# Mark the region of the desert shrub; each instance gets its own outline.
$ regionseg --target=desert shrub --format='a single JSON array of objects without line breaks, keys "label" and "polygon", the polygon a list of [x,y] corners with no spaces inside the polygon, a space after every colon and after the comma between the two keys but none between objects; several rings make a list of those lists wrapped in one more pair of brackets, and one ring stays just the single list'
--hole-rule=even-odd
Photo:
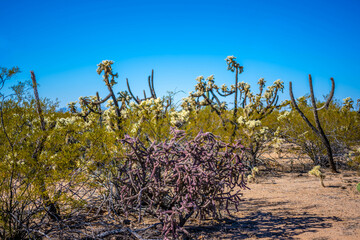
[{"label": "desert shrub", "polygon": [[[334,155],[338,160],[345,159],[344,155],[348,155],[348,153],[357,149],[360,143],[360,118],[359,114],[346,104],[346,100],[342,105],[338,100],[331,101],[327,110],[318,112],[319,120],[323,123],[322,126],[330,142]],[[289,111],[283,111],[278,114],[278,121],[280,126],[278,130],[279,136],[289,142],[295,144],[300,147],[301,152],[309,156],[313,162],[314,165],[328,166],[326,150],[320,139],[316,135],[302,119],[294,109]],[[308,102],[309,96],[298,98],[298,106],[304,114],[314,124],[315,124],[312,119],[313,112]],[[317,106],[322,107],[325,103],[325,102],[317,101]],[[341,165],[341,162],[336,163]]]},{"label": "desert shrub", "polygon": [[[0,239],[17,239],[36,238],[44,235],[44,230],[49,223],[59,221],[62,217],[60,213],[64,206],[77,201],[73,191],[76,185],[83,180],[79,160],[82,154],[80,150],[83,144],[76,140],[71,143],[67,137],[75,132],[80,136],[82,132],[68,128],[59,128],[60,120],[68,118],[69,114],[56,111],[57,103],[44,99],[37,102],[30,93],[31,85],[21,82],[11,88],[12,92],[8,96],[0,91],[0,128],[0,174],[1,178],[0,185]],[[37,110],[38,103],[42,111],[41,119]],[[1,76],[1,80],[7,77]]]},{"label": "desert shrub", "polygon": [[123,212],[127,216],[135,214],[140,222],[144,214],[149,214],[158,218],[163,224],[163,234],[166,240],[170,233],[174,238],[178,238],[180,233],[186,233],[184,226],[187,220],[194,215],[202,217],[208,214],[214,217],[219,217],[221,208],[228,210],[230,204],[234,204],[236,208],[240,203],[240,190],[245,187],[243,176],[242,156],[238,154],[244,148],[239,142],[231,145],[223,143],[211,133],[199,133],[194,139],[188,140],[185,132],[173,128],[170,132],[174,135],[171,139],[160,142],[152,142],[149,146],[138,139],[127,136],[121,141],[126,149],[126,153],[123,164],[118,166],[118,175],[113,178],[112,182],[117,194],[114,199],[116,211]]}]

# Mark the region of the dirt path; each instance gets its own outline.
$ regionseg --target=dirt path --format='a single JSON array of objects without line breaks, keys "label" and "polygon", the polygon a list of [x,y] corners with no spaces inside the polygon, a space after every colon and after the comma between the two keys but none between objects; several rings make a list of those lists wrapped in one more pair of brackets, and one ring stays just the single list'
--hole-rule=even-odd
[{"label": "dirt path", "polygon": [[360,239],[360,194],[356,189],[356,184],[360,181],[360,177],[354,172],[348,172],[335,175],[327,172],[325,180],[325,188],[321,187],[319,180],[306,174],[283,174],[276,176],[258,178],[258,183],[249,183],[250,190],[245,190],[243,197],[244,201],[240,208],[239,212],[233,214],[233,216],[221,223],[217,223],[213,222],[209,227],[204,227],[202,235],[198,235],[197,239],[311,239],[316,240],[339,239]]}]

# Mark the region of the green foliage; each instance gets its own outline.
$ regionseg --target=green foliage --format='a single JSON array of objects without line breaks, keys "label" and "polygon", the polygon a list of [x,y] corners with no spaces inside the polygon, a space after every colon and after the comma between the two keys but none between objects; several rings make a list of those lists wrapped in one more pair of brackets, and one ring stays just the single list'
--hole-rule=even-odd
[{"label": "green foliage", "polygon": [[[331,144],[335,157],[342,157],[358,147],[360,143],[360,117],[358,113],[352,110],[345,104],[343,105],[336,101],[331,101],[328,110],[324,111],[318,111],[319,119],[322,123],[324,131],[327,135]],[[292,110],[279,112],[277,118],[279,126],[279,136],[289,142],[295,144],[300,147],[302,152],[308,155],[313,161],[315,165],[327,166],[326,155],[326,151],[321,141],[304,121],[301,119],[296,111],[293,108]],[[311,107],[308,103],[308,96],[298,98],[299,103],[299,107],[310,120],[313,113]],[[317,106],[322,107],[325,102],[317,102]]]},{"label": "green foliage", "polygon": [[[170,127],[185,131],[187,136],[195,139],[199,132],[209,132],[220,137],[222,142],[231,143],[241,140],[245,156],[244,162],[250,170],[249,180],[255,180],[260,158],[265,151],[274,149],[279,152],[285,142],[298,146],[301,150],[295,154],[307,154],[317,166],[311,172],[322,181],[324,176],[319,169],[326,164],[326,152],[320,140],[294,109],[288,107],[289,101],[278,104],[278,96],[284,89],[283,83],[278,79],[266,89],[264,79],[258,80],[258,89],[255,93],[249,84],[237,81],[237,75],[244,70],[232,55],[227,58],[228,70],[236,73],[236,83],[230,86],[223,85],[218,88],[213,75],[205,79],[201,76],[196,79],[195,91],[191,92],[182,102],[180,107],[173,105],[173,95],[157,98],[152,85],[150,98],[136,99],[131,92],[122,91],[114,95],[118,74],[113,72],[112,61],[104,61],[98,65],[98,73],[103,75],[103,79],[109,91],[109,95],[104,98],[98,96],[80,97],[79,102],[81,111],[77,111],[77,102],[69,103],[70,112],[56,112],[57,104],[46,99],[41,99],[41,107],[45,123],[45,130],[42,128],[35,100],[28,90],[32,86],[27,83],[19,83],[11,88],[11,94],[6,96],[1,92],[6,82],[20,70],[16,67],[11,69],[1,68],[0,75],[0,121],[0,228],[0,239],[19,238],[35,238],[42,235],[42,229],[49,226],[45,220],[49,210],[46,203],[55,203],[63,219],[70,218],[77,210],[88,208],[97,197],[103,199],[98,209],[105,205],[110,206],[107,212],[118,214],[114,207],[114,196],[120,196],[122,172],[130,146],[124,147],[123,136],[127,135],[136,142],[142,142],[144,150],[160,143],[167,143],[171,138]],[[335,156],[348,166],[360,169],[360,114],[354,110],[354,101],[346,97],[343,104],[332,100],[327,111],[319,111],[319,118],[330,141]],[[301,110],[311,121],[313,112],[308,102],[309,96],[298,98],[298,105]],[[230,96],[234,96],[237,102],[236,109],[228,106]],[[316,106],[321,107],[326,103],[318,101]],[[96,197],[90,196],[91,192],[96,192]],[[137,205],[128,208],[138,209]],[[149,79],[149,85],[154,84]]]},{"label": "green foliage", "polygon": [[6,239],[11,238],[34,238],[38,233],[36,229],[40,223],[34,219],[40,219],[48,212],[47,203],[56,202],[60,206],[69,203],[69,199],[76,200],[71,192],[77,183],[82,181],[84,173],[79,174],[76,170],[79,166],[81,151],[84,145],[84,138],[80,138],[81,142],[70,144],[66,141],[66,136],[72,133],[80,135],[78,128],[74,132],[71,128],[63,129],[57,128],[57,121],[68,114],[61,113],[55,111],[57,104],[45,99],[41,103],[47,130],[42,130],[34,99],[26,91],[26,84],[20,83],[12,87],[13,94],[3,97],[0,110],[1,120],[0,143],[0,175],[2,180],[0,184],[0,238]]}]

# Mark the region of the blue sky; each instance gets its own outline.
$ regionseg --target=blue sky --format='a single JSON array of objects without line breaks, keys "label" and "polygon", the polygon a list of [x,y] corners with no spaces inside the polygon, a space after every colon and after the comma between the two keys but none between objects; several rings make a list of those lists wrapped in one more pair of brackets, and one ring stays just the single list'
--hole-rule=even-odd
[{"label": "blue sky", "polygon": [[153,68],[155,72],[155,85],[158,95],[164,95],[168,91],[183,90],[186,94],[179,94],[178,98],[184,97],[193,87],[197,76],[214,74],[217,85],[233,84],[233,74],[227,71],[224,59],[229,55],[234,55],[244,67],[244,73],[240,75],[240,81],[248,82],[254,89],[259,78],[264,77],[268,84],[278,79],[284,80],[286,86],[282,99],[289,98],[287,82],[292,81],[294,86],[294,94],[298,97],[309,92],[307,74],[312,73],[316,95],[320,98],[330,90],[330,77],[334,77],[336,83],[335,98],[342,99],[349,96],[355,99],[360,98],[360,1],[356,0],[330,1],[291,1],[279,0],[265,1],[261,0],[243,1],[112,1],[56,1],[18,1],[0,0],[0,21],[2,25],[0,36],[0,66],[4,67],[19,66],[22,72],[15,80],[30,79],[29,71],[34,70],[40,85],[40,97],[59,98],[61,107],[81,96],[94,95],[97,90],[103,96],[108,95],[102,79],[96,72],[97,64],[106,58],[115,61],[114,68],[119,74],[118,84],[115,88],[116,92],[126,90],[125,78],[129,78],[133,90],[139,95],[147,85],[147,77]]}]

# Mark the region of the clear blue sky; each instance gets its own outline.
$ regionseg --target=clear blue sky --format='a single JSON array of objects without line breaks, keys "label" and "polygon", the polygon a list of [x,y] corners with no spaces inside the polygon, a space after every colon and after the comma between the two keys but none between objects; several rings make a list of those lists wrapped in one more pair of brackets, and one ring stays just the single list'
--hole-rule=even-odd
[{"label": "clear blue sky", "polygon": [[229,55],[234,55],[244,67],[244,73],[240,75],[240,80],[250,83],[254,88],[259,78],[264,77],[269,84],[279,78],[285,82],[286,88],[282,98],[288,98],[288,82],[293,81],[296,97],[309,93],[307,76],[310,72],[313,76],[315,91],[318,97],[328,93],[330,86],[329,78],[334,76],[336,84],[335,98],[341,99],[350,96],[355,99],[360,98],[360,0],[324,1],[257,0],[237,1],[129,1],[78,1],[74,0],[20,1],[0,0],[0,66],[9,67],[16,65],[23,71],[16,80],[30,79],[29,71],[34,70],[40,85],[40,97],[58,98],[61,102],[61,106],[65,106],[67,102],[77,100],[79,96],[94,95],[97,90],[103,96],[108,95],[101,77],[96,74],[97,65],[101,60],[108,59],[115,61],[114,69],[119,73],[118,85],[114,88],[117,92],[125,89],[125,78],[129,78],[134,92],[140,94],[147,85],[147,77],[153,67],[155,71],[155,87],[159,95],[164,95],[167,91],[182,90],[187,93],[192,90],[197,76],[214,74],[216,83],[220,85],[224,83],[229,84],[233,83],[233,74],[227,71],[224,59]]}]

